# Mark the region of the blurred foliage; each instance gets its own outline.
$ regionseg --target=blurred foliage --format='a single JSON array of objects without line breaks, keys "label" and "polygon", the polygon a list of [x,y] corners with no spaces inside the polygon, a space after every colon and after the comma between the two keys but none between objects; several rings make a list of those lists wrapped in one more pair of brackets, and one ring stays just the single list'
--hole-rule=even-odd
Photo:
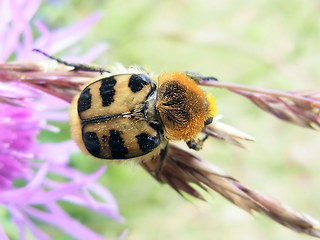
[{"label": "blurred foliage", "polygon": [[[191,70],[218,77],[222,81],[227,81],[285,90],[320,89],[320,44],[320,4],[318,0],[305,1],[301,0],[218,1],[202,0],[145,0],[127,1],[123,0],[61,1],[44,1],[36,17],[42,20],[52,29],[71,24],[95,11],[100,11],[106,14],[83,40],[81,44],[73,47],[78,51],[84,52],[91,46],[100,41],[110,42],[110,49],[95,62],[104,65],[120,62],[125,65],[137,64],[157,72],[177,70]],[[122,224],[118,224],[91,213],[81,208],[64,205],[72,215],[107,237],[116,238],[125,229],[129,229],[128,240],[171,239],[180,240],[203,239],[238,239],[240,235],[248,239],[310,239],[310,237],[299,235],[259,215],[254,217],[238,209],[214,193],[207,194],[209,203],[200,202],[190,198],[186,201],[168,187],[159,184],[138,167],[129,163],[120,165],[108,164],[107,172],[100,180],[116,197],[121,212],[127,220]],[[199,154],[225,170],[244,184],[277,197],[295,207],[320,219],[319,193],[320,179],[319,147],[320,142],[319,133],[304,129],[281,122],[257,109],[246,100],[225,91],[205,88],[216,96],[220,115],[224,115],[224,121],[254,136],[258,142],[247,145],[247,151],[213,140],[208,140],[203,151]],[[85,172],[92,172],[104,163],[79,154],[72,156],[72,164]],[[59,141],[69,137],[68,125],[58,124],[64,130],[57,136],[51,133],[44,133],[39,137],[43,142],[52,139]],[[67,239],[53,229],[48,229],[55,239]]]}]

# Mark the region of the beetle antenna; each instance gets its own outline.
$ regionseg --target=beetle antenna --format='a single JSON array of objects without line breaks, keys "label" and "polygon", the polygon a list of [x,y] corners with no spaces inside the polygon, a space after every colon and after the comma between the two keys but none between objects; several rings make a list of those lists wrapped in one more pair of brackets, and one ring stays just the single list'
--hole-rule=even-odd
[{"label": "beetle antenna", "polygon": [[111,73],[111,72],[103,68],[92,66],[84,64],[70,63],[53,56],[48,54],[45,52],[39,49],[33,49],[34,52],[37,52],[43,55],[48,58],[56,61],[57,62],[66,66],[69,66],[75,68],[71,71],[78,71],[95,72],[100,72],[101,74],[106,73]]},{"label": "beetle antenna", "polygon": [[197,83],[199,83],[201,81],[219,81],[218,79],[212,76],[204,76],[201,74],[197,72],[189,71],[185,71],[185,74]]}]

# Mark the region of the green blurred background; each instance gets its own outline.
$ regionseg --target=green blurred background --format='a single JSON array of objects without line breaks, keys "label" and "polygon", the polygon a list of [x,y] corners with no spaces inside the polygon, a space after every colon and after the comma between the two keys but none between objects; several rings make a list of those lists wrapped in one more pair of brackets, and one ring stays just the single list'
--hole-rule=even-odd
[{"label": "green blurred background", "polygon": [[[206,75],[213,75],[224,81],[285,90],[320,89],[320,2],[316,0],[260,0],[256,1],[244,0],[217,1],[203,0],[146,0],[126,1],[122,0],[60,1],[44,1],[36,16],[45,21],[50,30],[74,23],[95,11],[102,11],[105,15],[76,48],[84,52],[91,46],[102,41],[107,41],[110,45],[109,51],[94,63],[105,65],[119,62],[125,65],[137,64],[155,72],[178,70],[198,71]],[[311,239],[311,237],[297,234],[260,215],[252,216],[234,206],[213,192],[206,195],[208,202],[203,202],[190,198],[185,200],[168,187],[159,184],[139,167],[131,164],[108,164],[108,170],[100,180],[114,195],[118,202],[121,214],[127,219],[120,224],[93,214],[81,208],[64,205],[72,215],[102,234],[109,238],[116,238],[123,230],[129,229],[127,240],[160,240],[164,239],[187,240],[199,239],[203,240],[220,239]],[[208,140],[199,155],[206,158],[226,171],[247,186],[270,194],[298,209],[320,219],[320,136],[318,132],[305,129],[284,123],[254,107],[249,101],[226,91],[205,88],[217,97],[218,110],[224,121],[255,137],[257,142],[246,144],[246,151],[217,140]],[[89,173],[105,163],[77,154],[72,157],[72,164],[82,170]],[[51,140],[59,141],[69,137],[69,128],[67,124],[55,124],[62,128],[62,133],[58,134],[43,132],[39,138],[43,141]],[[62,240],[67,239],[63,234],[47,226],[43,226],[56,239]]]}]

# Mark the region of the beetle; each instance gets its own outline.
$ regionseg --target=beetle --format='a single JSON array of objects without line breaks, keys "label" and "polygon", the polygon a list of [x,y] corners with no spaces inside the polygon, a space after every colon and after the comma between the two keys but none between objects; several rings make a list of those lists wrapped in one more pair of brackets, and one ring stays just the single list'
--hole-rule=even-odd
[{"label": "beetle", "polygon": [[[126,160],[130,159],[140,161],[146,160],[159,156],[161,160],[165,159],[167,146],[169,141],[184,140],[190,149],[200,150],[207,136],[200,138],[199,134],[204,127],[212,122],[216,112],[215,98],[202,90],[198,85],[200,80],[218,80],[213,77],[206,77],[194,72],[171,72],[158,75],[150,74],[140,67],[122,68],[111,71],[98,67],[69,63],[49,55],[40,50],[34,50],[64,65],[73,67],[73,71],[86,71],[99,72],[103,75],[84,86],[81,92],[75,96],[70,109],[70,115],[71,135],[82,151],[97,158],[112,160]],[[162,168],[160,163],[156,172]]]},{"label": "beetle", "polygon": [[143,160],[158,154],[165,149],[169,141],[176,140],[184,140],[191,149],[200,150],[205,137],[201,139],[197,137],[205,125],[211,123],[216,113],[216,107],[214,97],[203,92],[190,73],[176,72],[162,74],[155,78],[139,69],[134,73],[127,73],[111,75],[95,80],[84,87],[80,94],[75,97],[71,105],[70,119],[72,136],[83,152],[90,154],[98,158],[114,160],[134,159]]},{"label": "beetle", "polygon": [[70,118],[72,135],[82,150],[98,158],[107,159],[130,159],[144,155],[158,148],[160,144],[164,141],[162,128],[154,110],[151,106],[155,103],[155,95],[156,83],[145,75],[141,74],[120,74],[98,79],[87,85],[78,96],[75,97],[71,105]]}]

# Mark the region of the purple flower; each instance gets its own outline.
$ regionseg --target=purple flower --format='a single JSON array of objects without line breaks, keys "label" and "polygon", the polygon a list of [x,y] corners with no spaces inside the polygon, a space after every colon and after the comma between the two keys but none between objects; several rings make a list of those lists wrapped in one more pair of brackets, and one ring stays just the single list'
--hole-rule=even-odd
[{"label": "purple flower", "polygon": [[[71,217],[57,202],[64,201],[87,208],[100,214],[118,221],[122,219],[118,212],[117,204],[111,193],[96,181],[105,171],[105,166],[90,175],[68,166],[70,154],[78,150],[72,140],[56,143],[38,143],[37,136],[42,129],[53,131],[60,131],[55,127],[50,125],[47,121],[66,121],[68,117],[67,112],[60,109],[66,108],[68,104],[57,98],[44,93],[17,82],[3,82],[0,78],[0,204],[5,206],[17,228],[21,239],[26,239],[26,232],[28,228],[36,239],[51,239],[51,237],[38,226],[35,221],[54,226],[69,235],[76,239],[106,239]],[[75,25],[59,30],[49,31],[41,21],[31,20],[40,5],[40,0],[5,0],[0,2],[0,64],[15,56],[17,60],[29,60],[43,57],[32,52],[33,48],[44,49],[51,54],[70,47],[82,38],[102,15],[96,13]],[[89,62],[96,57],[107,48],[107,44],[101,43],[92,48],[82,59]],[[40,35],[37,39],[33,39],[30,21],[34,23]],[[0,239],[8,239],[4,229],[0,222]],[[66,180],[59,181],[49,177],[47,173],[52,173]],[[22,183],[18,187],[16,180]]]},{"label": "purple flower", "polygon": [[31,147],[36,144],[36,137],[40,130],[40,121],[34,117],[33,110],[28,107],[14,106],[5,103],[1,103],[0,121],[0,133],[1,131],[0,140],[0,189],[5,189],[11,186],[14,179],[21,178],[27,178],[32,174],[28,168],[29,161],[35,157]]}]

